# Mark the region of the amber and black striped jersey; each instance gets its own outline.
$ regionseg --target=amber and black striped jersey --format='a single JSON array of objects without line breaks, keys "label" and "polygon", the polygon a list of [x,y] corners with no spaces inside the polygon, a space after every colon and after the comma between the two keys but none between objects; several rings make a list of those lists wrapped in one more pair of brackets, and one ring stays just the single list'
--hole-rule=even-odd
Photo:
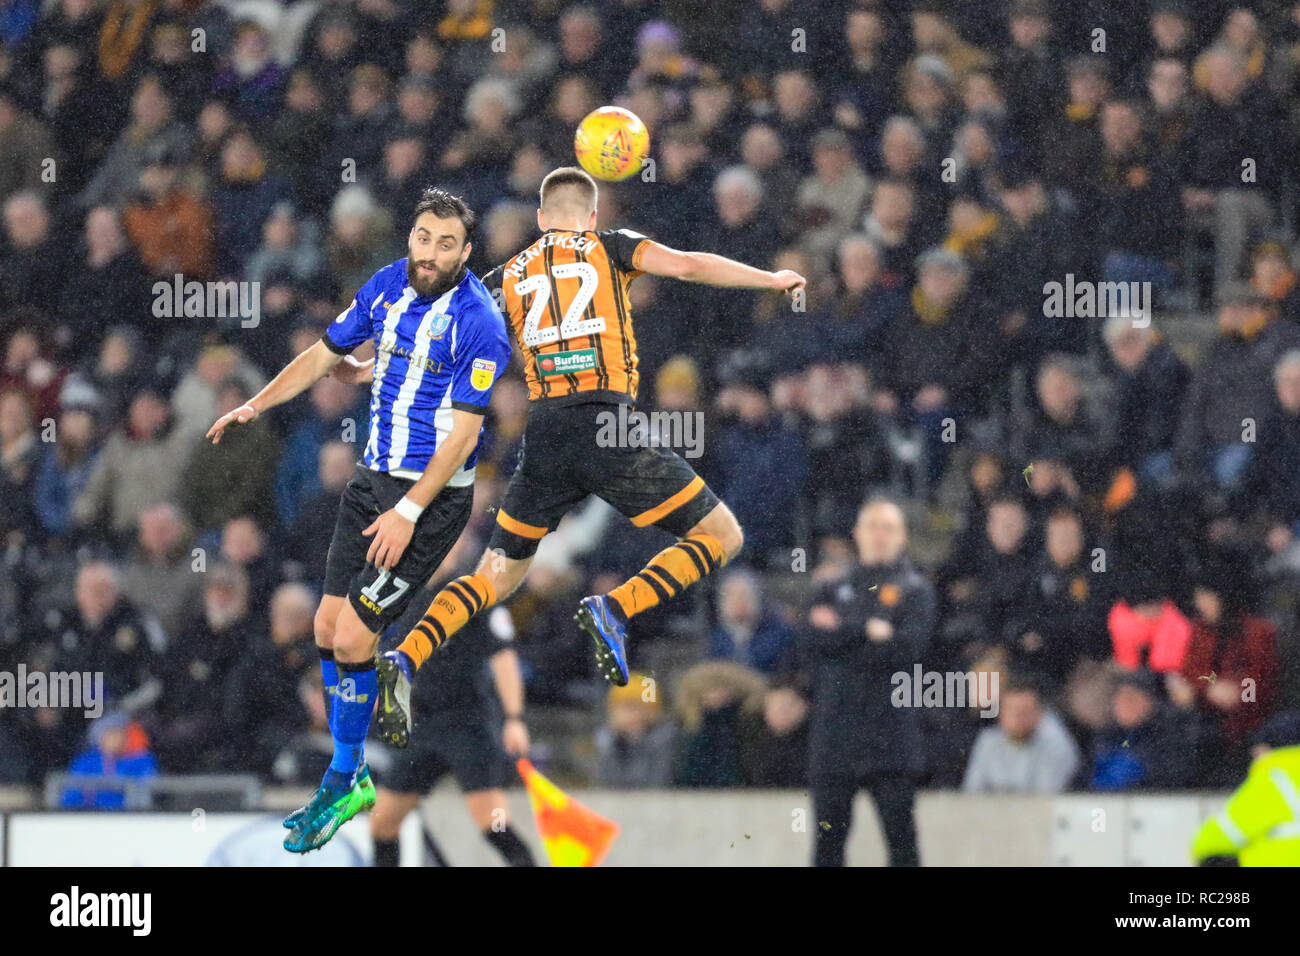
[{"label": "amber and black striped jersey", "polygon": [[641,272],[638,265],[649,239],[630,230],[582,231],[548,230],[531,245],[482,278],[500,304],[522,353],[530,400],[558,404],[603,401],[635,403],[638,382],[636,345],[627,287]]}]

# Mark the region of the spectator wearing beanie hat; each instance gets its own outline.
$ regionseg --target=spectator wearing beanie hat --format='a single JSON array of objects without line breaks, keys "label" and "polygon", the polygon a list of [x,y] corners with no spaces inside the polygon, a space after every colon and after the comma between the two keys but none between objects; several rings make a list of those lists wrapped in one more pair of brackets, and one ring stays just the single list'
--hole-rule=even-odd
[{"label": "spectator wearing beanie hat", "polygon": [[1198,731],[1197,723],[1176,712],[1163,698],[1159,677],[1149,669],[1129,671],[1121,677],[1112,702],[1111,726],[1098,735],[1093,750],[1094,764],[1090,787],[1096,790],[1172,789],[1186,786],[1192,780]]},{"label": "spectator wearing beanie hat", "polygon": [[60,393],[61,411],[56,423],[57,441],[48,443],[40,463],[34,491],[34,504],[38,520],[46,533],[53,536],[66,534],[70,530],[72,503],[86,486],[102,443],[101,419],[102,403],[97,391],[82,378],[69,378]]},{"label": "spectator wearing beanie hat", "polygon": [[595,739],[596,755],[595,782],[597,786],[618,789],[667,787],[672,783],[677,728],[672,722],[663,720],[662,707],[657,695],[645,692],[650,685],[645,675],[633,673],[626,687],[609,687],[606,704],[607,718],[605,724],[597,730]]}]

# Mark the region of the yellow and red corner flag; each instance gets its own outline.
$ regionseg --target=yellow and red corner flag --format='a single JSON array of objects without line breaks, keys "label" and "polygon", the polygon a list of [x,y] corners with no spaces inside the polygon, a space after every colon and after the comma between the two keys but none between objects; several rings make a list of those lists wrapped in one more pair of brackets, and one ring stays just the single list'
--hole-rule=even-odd
[{"label": "yellow and red corner flag", "polygon": [[544,776],[526,758],[517,760],[517,769],[524,782],[534,812],[537,828],[553,866],[595,867],[601,863],[619,832],[618,824],[599,815],[570,797]]}]

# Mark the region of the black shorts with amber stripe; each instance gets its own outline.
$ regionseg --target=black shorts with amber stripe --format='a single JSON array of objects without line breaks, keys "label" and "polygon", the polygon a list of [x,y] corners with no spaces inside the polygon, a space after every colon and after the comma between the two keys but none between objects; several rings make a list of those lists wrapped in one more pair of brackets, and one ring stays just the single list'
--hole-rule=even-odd
[{"label": "black shorts with amber stripe", "polygon": [[532,556],[543,536],[556,527],[565,514],[591,494],[602,498],[639,527],[654,525],[681,538],[718,505],[718,498],[682,457],[669,448],[648,444],[642,435],[618,427],[618,405],[602,402],[566,405],[543,403],[533,403],[524,435],[522,460],[512,477],[488,546],[516,560]]}]

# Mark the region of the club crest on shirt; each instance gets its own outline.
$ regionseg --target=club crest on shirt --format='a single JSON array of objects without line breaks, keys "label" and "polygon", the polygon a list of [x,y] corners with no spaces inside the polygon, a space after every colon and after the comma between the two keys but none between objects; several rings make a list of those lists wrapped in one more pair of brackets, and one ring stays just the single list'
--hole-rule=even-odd
[{"label": "club crest on shirt", "polygon": [[472,363],[471,376],[471,384],[474,389],[481,391],[491,387],[497,366],[494,361],[483,359],[474,359]]},{"label": "club crest on shirt", "polygon": [[429,337],[434,340],[441,339],[451,322],[453,317],[449,314],[445,313],[440,313],[434,316],[432,323],[428,330]]}]

